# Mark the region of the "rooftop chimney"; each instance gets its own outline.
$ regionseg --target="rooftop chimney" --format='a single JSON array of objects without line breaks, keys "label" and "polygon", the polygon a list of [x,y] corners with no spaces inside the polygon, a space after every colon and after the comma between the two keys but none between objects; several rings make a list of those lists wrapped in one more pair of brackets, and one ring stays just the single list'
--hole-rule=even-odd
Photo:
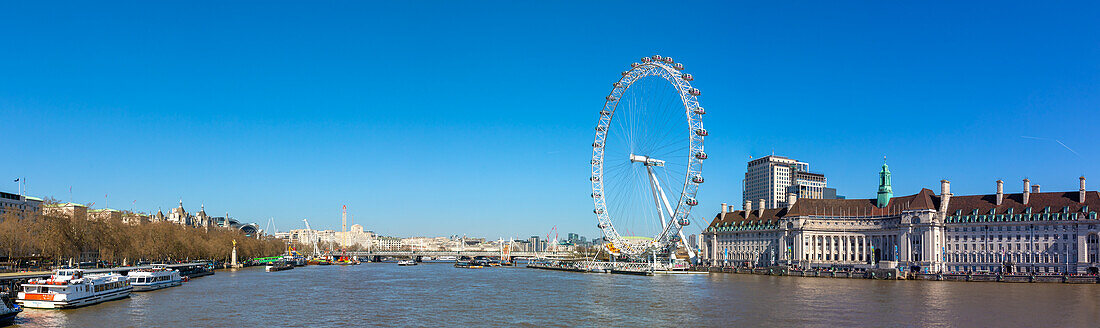
[{"label": "rooftop chimney", "polygon": [[1024,184],[1023,199],[1023,204],[1027,205],[1029,201],[1030,193],[1031,185],[1030,187],[1030,182],[1027,178],[1023,180]]},{"label": "rooftop chimney", "polygon": [[728,211],[726,212],[734,212],[735,210],[735,209],[734,205],[729,205],[728,207]]},{"label": "rooftop chimney", "polygon": [[946,212],[949,207],[949,203],[951,198],[950,186],[950,182],[947,179],[941,180],[941,192],[940,213],[942,217]]},{"label": "rooftop chimney", "polygon": [[1003,202],[1003,195],[1004,197],[1003,188],[1003,181],[1001,180],[997,180],[996,182],[997,186],[996,191],[996,205],[1000,206]]},{"label": "rooftop chimney", "polygon": [[794,193],[788,193],[787,196],[787,207],[788,209],[792,208],[797,201],[797,195]]},{"label": "rooftop chimney", "polygon": [[1086,181],[1084,175],[1079,178],[1080,187],[1079,188],[1079,203],[1084,203],[1086,199]]},{"label": "rooftop chimney", "polygon": [[750,200],[745,200],[743,210],[746,211],[746,217],[748,213],[747,212],[752,210],[752,201]]},{"label": "rooftop chimney", "polygon": [[765,206],[766,208],[766,203],[764,199],[760,199],[758,202],[759,208],[757,209],[758,211],[758,216],[762,216],[764,212]]},{"label": "rooftop chimney", "polygon": [[727,209],[728,209],[727,203],[721,203],[721,215],[723,216],[727,213]]},{"label": "rooftop chimney", "polygon": [[1034,193],[1040,193],[1040,185],[1038,184],[1034,184],[1036,185],[1032,185],[1031,192]]}]

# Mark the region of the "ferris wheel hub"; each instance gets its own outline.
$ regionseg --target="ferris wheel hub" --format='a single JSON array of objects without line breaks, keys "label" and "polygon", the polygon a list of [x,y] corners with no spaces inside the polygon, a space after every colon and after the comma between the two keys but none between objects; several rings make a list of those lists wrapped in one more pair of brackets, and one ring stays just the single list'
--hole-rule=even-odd
[{"label": "ferris wheel hub", "polygon": [[649,157],[649,156],[630,154],[630,161],[633,162],[642,163],[646,166],[665,166],[665,161]]}]

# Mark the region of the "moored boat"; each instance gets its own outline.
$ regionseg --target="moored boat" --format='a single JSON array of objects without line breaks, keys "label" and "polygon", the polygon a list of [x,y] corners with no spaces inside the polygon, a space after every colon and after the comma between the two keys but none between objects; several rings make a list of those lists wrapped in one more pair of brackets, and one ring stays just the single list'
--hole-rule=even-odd
[{"label": "moored boat", "polygon": [[0,325],[6,325],[11,323],[19,313],[23,311],[22,307],[18,305],[9,303],[8,298],[6,293],[0,293]]},{"label": "moored boat", "polygon": [[126,276],[113,273],[99,274],[87,274],[81,269],[59,269],[49,279],[32,279],[27,283],[21,285],[22,289],[17,296],[17,302],[27,308],[68,308],[89,305],[121,298],[128,297],[133,289]]},{"label": "moored boat", "polygon": [[332,263],[331,261],[326,259],[320,258],[315,258],[307,261],[308,265],[331,265]]},{"label": "moored boat", "polygon": [[269,272],[288,270],[295,268],[293,265],[287,262],[283,261],[278,262],[273,262],[266,265],[265,270]]},{"label": "moored boat", "polygon": [[183,281],[179,271],[174,269],[169,268],[165,265],[154,265],[153,268],[135,270],[128,273],[129,282],[134,291],[148,291],[177,286],[181,285]]},{"label": "moored boat", "polygon": [[480,269],[484,267],[482,264],[474,262],[462,261],[457,261],[454,266],[457,268],[476,269]]}]

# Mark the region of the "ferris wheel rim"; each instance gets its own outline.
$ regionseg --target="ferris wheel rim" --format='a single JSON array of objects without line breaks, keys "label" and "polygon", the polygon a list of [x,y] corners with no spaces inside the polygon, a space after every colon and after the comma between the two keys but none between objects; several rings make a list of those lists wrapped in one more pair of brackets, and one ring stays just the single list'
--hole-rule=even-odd
[{"label": "ferris wheel rim", "polygon": [[[639,255],[648,250],[669,246],[666,238],[673,226],[678,234],[686,223],[691,210],[697,203],[696,197],[699,186],[702,182],[702,162],[707,158],[703,149],[704,137],[708,135],[703,127],[702,117],[705,112],[698,102],[699,91],[691,85],[692,76],[682,72],[682,65],[666,57],[655,56],[643,58],[642,63],[633,63],[630,70],[623,72],[621,78],[613,84],[613,89],[606,98],[596,129],[596,134],[593,145],[591,184],[594,207],[593,213],[597,216],[598,226],[612,245],[628,255]],[[670,224],[657,235],[649,245],[640,249],[625,242],[625,238],[618,233],[607,207],[604,182],[604,153],[608,134],[611,129],[611,123],[621,97],[636,81],[648,76],[657,76],[672,84],[680,97],[688,128],[688,149],[686,170],[675,212],[670,219]]]}]

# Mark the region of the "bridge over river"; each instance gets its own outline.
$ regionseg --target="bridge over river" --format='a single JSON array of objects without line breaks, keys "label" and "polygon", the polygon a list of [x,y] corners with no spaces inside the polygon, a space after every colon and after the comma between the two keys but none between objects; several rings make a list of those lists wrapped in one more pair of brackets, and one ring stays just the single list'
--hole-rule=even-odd
[{"label": "bridge over river", "polygon": [[[455,251],[401,251],[379,250],[373,250],[371,251],[365,251],[333,252],[332,255],[337,256],[352,256],[362,258],[389,257],[419,259],[425,257],[437,258],[447,256],[460,257],[464,256],[471,257],[481,256],[492,257],[499,257],[503,255],[500,251],[469,251],[465,250]],[[557,259],[568,258],[573,258],[575,253],[568,251],[535,252],[519,251],[511,251],[508,256],[514,258],[520,257],[527,258],[553,258]]]}]

